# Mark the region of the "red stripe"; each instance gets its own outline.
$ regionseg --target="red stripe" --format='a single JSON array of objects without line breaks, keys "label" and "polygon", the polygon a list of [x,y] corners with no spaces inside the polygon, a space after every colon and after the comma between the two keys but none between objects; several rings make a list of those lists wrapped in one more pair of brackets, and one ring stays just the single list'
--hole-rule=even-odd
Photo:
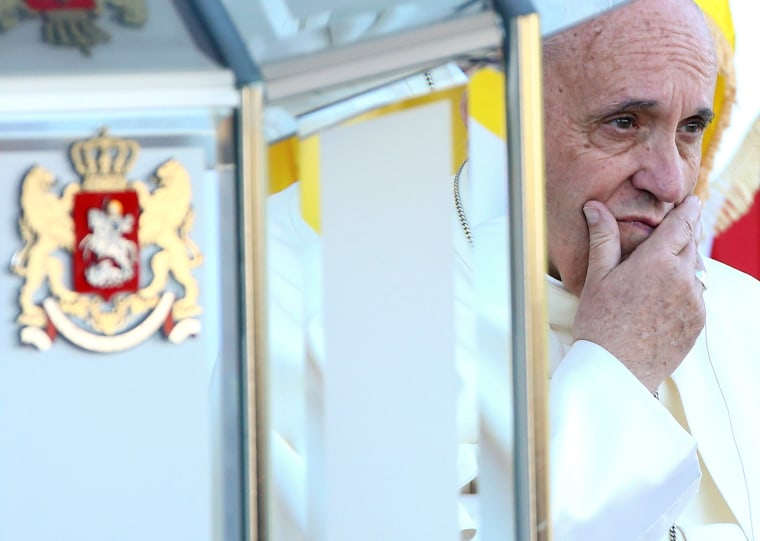
[{"label": "red stripe", "polygon": [[66,9],[67,10],[96,10],[95,0],[26,0],[26,4],[30,9],[38,11],[49,11]]},{"label": "red stripe", "polygon": [[758,192],[749,211],[725,231],[714,239],[711,256],[716,259],[756,277],[760,280],[760,192]]}]

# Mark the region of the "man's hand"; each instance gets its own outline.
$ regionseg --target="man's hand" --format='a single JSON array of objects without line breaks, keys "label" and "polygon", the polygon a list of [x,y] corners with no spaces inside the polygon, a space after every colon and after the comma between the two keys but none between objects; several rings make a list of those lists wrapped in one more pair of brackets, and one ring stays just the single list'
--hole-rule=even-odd
[{"label": "man's hand", "polygon": [[573,330],[574,338],[588,340],[602,346],[627,366],[650,391],[654,392],[662,381],[674,371],[692,347],[705,324],[705,313],[702,284],[695,278],[695,270],[704,268],[698,252],[700,206],[697,196],[689,196],[679,206],[672,210],[646,240],[634,250],[626,260],[622,261],[618,225],[609,210],[600,202],[590,201],[583,207],[589,228],[590,245],[587,277],[581,293]]}]

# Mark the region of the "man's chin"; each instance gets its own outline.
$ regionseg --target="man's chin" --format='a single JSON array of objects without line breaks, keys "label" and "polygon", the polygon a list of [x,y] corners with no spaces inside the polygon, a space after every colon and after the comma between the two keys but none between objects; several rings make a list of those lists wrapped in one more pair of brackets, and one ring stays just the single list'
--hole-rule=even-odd
[{"label": "man's chin", "polygon": [[648,239],[651,233],[640,233],[632,235],[627,235],[621,238],[621,261],[627,259],[642,243]]}]

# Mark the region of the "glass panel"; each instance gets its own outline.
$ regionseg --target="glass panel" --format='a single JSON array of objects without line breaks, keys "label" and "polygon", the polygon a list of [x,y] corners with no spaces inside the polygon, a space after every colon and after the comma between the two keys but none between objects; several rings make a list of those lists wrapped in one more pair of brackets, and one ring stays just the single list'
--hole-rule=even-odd
[{"label": "glass panel", "polygon": [[[293,119],[301,126],[313,126],[293,143],[299,146],[298,181],[270,199],[270,259],[272,362],[272,409],[276,502],[295,495],[299,501],[274,507],[285,516],[289,504],[299,512],[304,539],[325,539],[380,538],[419,535],[419,528],[439,527],[437,539],[456,534],[455,490],[445,490],[455,483],[456,446],[444,444],[455,441],[455,367],[453,343],[454,278],[451,189],[437,190],[462,160],[453,157],[454,144],[452,124],[462,122],[458,112],[464,78],[459,71],[442,68],[407,80],[320,111],[319,117]],[[425,508],[408,500],[451,506],[447,520],[424,523]],[[273,538],[294,538],[281,517],[273,523]],[[426,385],[437,390],[426,404],[432,411],[421,407],[418,391]],[[285,476],[300,473],[300,490],[283,490]],[[429,418],[426,439],[417,438],[423,415]],[[443,91],[458,71],[460,77],[458,91]],[[371,498],[391,498],[385,514]],[[409,98],[411,86],[425,99]],[[431,94],[429,78],[442,89]],[[282,169],[282,162],[273,161],[272,171]],[[427,461],[418,457],[428,444]],[[308,194],[316,194],[320,201],[308,200]],[[296,296],[293,284],[301,284]]]},{"label": "glass panel", "polygon": [[[270,143],[269,260],[270,385],[272,431],[272,539],[416,539],[429,537],[452,540],[473,535],[480,520],[475,479],[478,471],[477,314],[469,234],[491,218],[505,214],[505,131],[503,127],[503,85],[487,90],[490,103],[501,100],[501,121],[480,113],[478,129],[502,128],[490,139],[484,134],[479,158],[488,186],[476,197],[477,175],[463,163],[468,153],[463,108],[469,71],[484,59],[481,52],[429,70],[390,77],[391,82],[313,110],[303,105],[315,96],[269,104],[266,117]],[[509,433],[512,419],[500,408],[497,424]],[[490,539],[504,539],[514,526],[493,528]],[[509,401],[511,379],[501,379],[498,392]],[[510,463],[513,453],[502,446],[500,464]],[[497,357],[503,370],[508,366],[503,348]],[[513,502],[510,483],[499,488]],[[469,216],[463,224],[457,214],[458,206]]]},{"label": "glass panel", "polygon": [[[413,63],[390,69],[377,66],[340,83],[285,95],[266,104],[265,129],[269,143],[268,261],[269,401],[271,435],[269,539],[309,540],[470,538],[478,525],[477,476],[478,412],[474,292],[468,236],[457,218],[457,205],[472,204],[473,178],[464,163],[467,153],[466,118],[462,117],[467,74],[486,57],[499,64],[500,34],[495,32],[489,46],[456,51],[448,63],[432,63],[423,71]],[[347,13],[335,6],[329,17],[305,16],[303,41],[287,36],[268,45],[251,36],[251,48],[266,73],[277,73],[277,60],[338,45],[311,39],[317,36],[335,38],[338,27],[359,29],[341,45],[379,39],[383,24],[361,26],[364,19],[378,23],[397,14],[395,31],[451,15],[450,6],[419,5],[362,12],[359,7]],[[499,141],[489,147],[503,165],[505,153],[504,131]],[[484,10],[481,4],[460,5],[462,15]],[[473,227],[484,217],[473,211]],[[493,530],[494,539],[504,538],[503,531]],[[511,495],[509,482],[500,488]]]},{"label": "glass panel", "polygon": [[15,331],[2,333],[0,432],[4,457],[0,464],[0,537],[12,539],[154,539],[165,536],[197,540],[241,538],[238,300],[236,261],[235,178],[230,144],[233,109],[197,109],[5,116],[0,129],[0,160],[5,176],[3,247],[13,271],[1,277]]},{"label": "glass panel", "polygon": [[[269,146],[268,261],[272,510],[269,534],[275,539],[422,538],[427,514],[420,500],[440,508],[431,525],[442,528],[435,539],[472,535],[481,524],[485,540],[535,535],[539,520],[546,520],[547,506],[525,499],[546,498],[546,449],[527,446],[547,424],[524,420],[545,414],[545,395],[524,387],[542,381],[544,317],[532,314],[539,328],[525,324],[526,309],[544,301],[541,291],[545,261],[525,258],[526,245],[541,245],[542,171],[534,161],[541,156],[539,74],[533,61],[527,74],[518,38],[510,44],[510,92],[515,97],[515,144],[511,160],[512,185],[533,184],[511,191],[515,206],[508,211],[504,81],[499,72],[477,71],[482,86],[472,85],[467,137],[456,132],[464,126],[458,106],[463,87],[485,57],[500,66],[500,35],[486,46],[461,48],[434,59],[414,49],[408,61],[384,64],[375,50],[412,36],[441,45],[453,36],[435,36],[435,26],[488,11],[484,3],[307,2],[227,2],[263,73],[270,98],[266,106],[265,125]],[[425,442],[405,431],[406,423],[423,425],[432,424]],[[512,302],[508,268],[520,265],[513,288],[531,290]],[[458,502],[441,495],[440,481],[463,489]],[[458,455],[439,441],[452,427],[459,442]],[[539,32],[536,24],[528,49],[536,60]],[[523,385],[520,405],[513,404],[512,385]],[[609,3],[570,13],[577,20]],[[509,1],[504,16],[515,18],[523,13]],[[546,23],[544,34],[575,21]],[[529,153],[520,142],[525,129],[531,132]],[[517,384],[512,380],[511,357],[520,370]],[[528,334],[513,343],[511,329],[516,328]],[[406,282],[410,276],[417,276],[416,289],[405,290]],[[515,451],[515,430],[519,430],[524,449]],[[521,526],[507,509],[529,517]],[[516,497],[511,483],[516,479],[525,492]],[[522,32],[522,26],[508,26],[512,37]],[[458,89],[459,97],[447,96],[447,86]],[[502,82],[484,82],[489,72]],[[282,78],[297,80],[286,90]],[[534,410],[527,396],[542,403]],[[451,518],[459,504],[458,524]],[[425,343],[426,332],[438,339]]]}]

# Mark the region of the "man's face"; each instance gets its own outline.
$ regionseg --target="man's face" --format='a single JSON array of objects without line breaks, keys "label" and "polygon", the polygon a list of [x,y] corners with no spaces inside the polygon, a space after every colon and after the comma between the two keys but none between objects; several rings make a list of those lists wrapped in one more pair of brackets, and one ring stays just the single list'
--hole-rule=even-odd
[{"label": "man's face", "polygon": [[716,71],[711,39],[699,12],[689,0],[639,0],[557,36],[545,49],[545,126],[547,173],[547,199],[550,272],[578,295],[585,280],[588,258],[588,229],[581,210],[588,200],[604,202],[618,222],[622,254],[625,258],[652,233],[662,219],[694,189],[700,164],[702,133],[712,117],[711,109]]}]

